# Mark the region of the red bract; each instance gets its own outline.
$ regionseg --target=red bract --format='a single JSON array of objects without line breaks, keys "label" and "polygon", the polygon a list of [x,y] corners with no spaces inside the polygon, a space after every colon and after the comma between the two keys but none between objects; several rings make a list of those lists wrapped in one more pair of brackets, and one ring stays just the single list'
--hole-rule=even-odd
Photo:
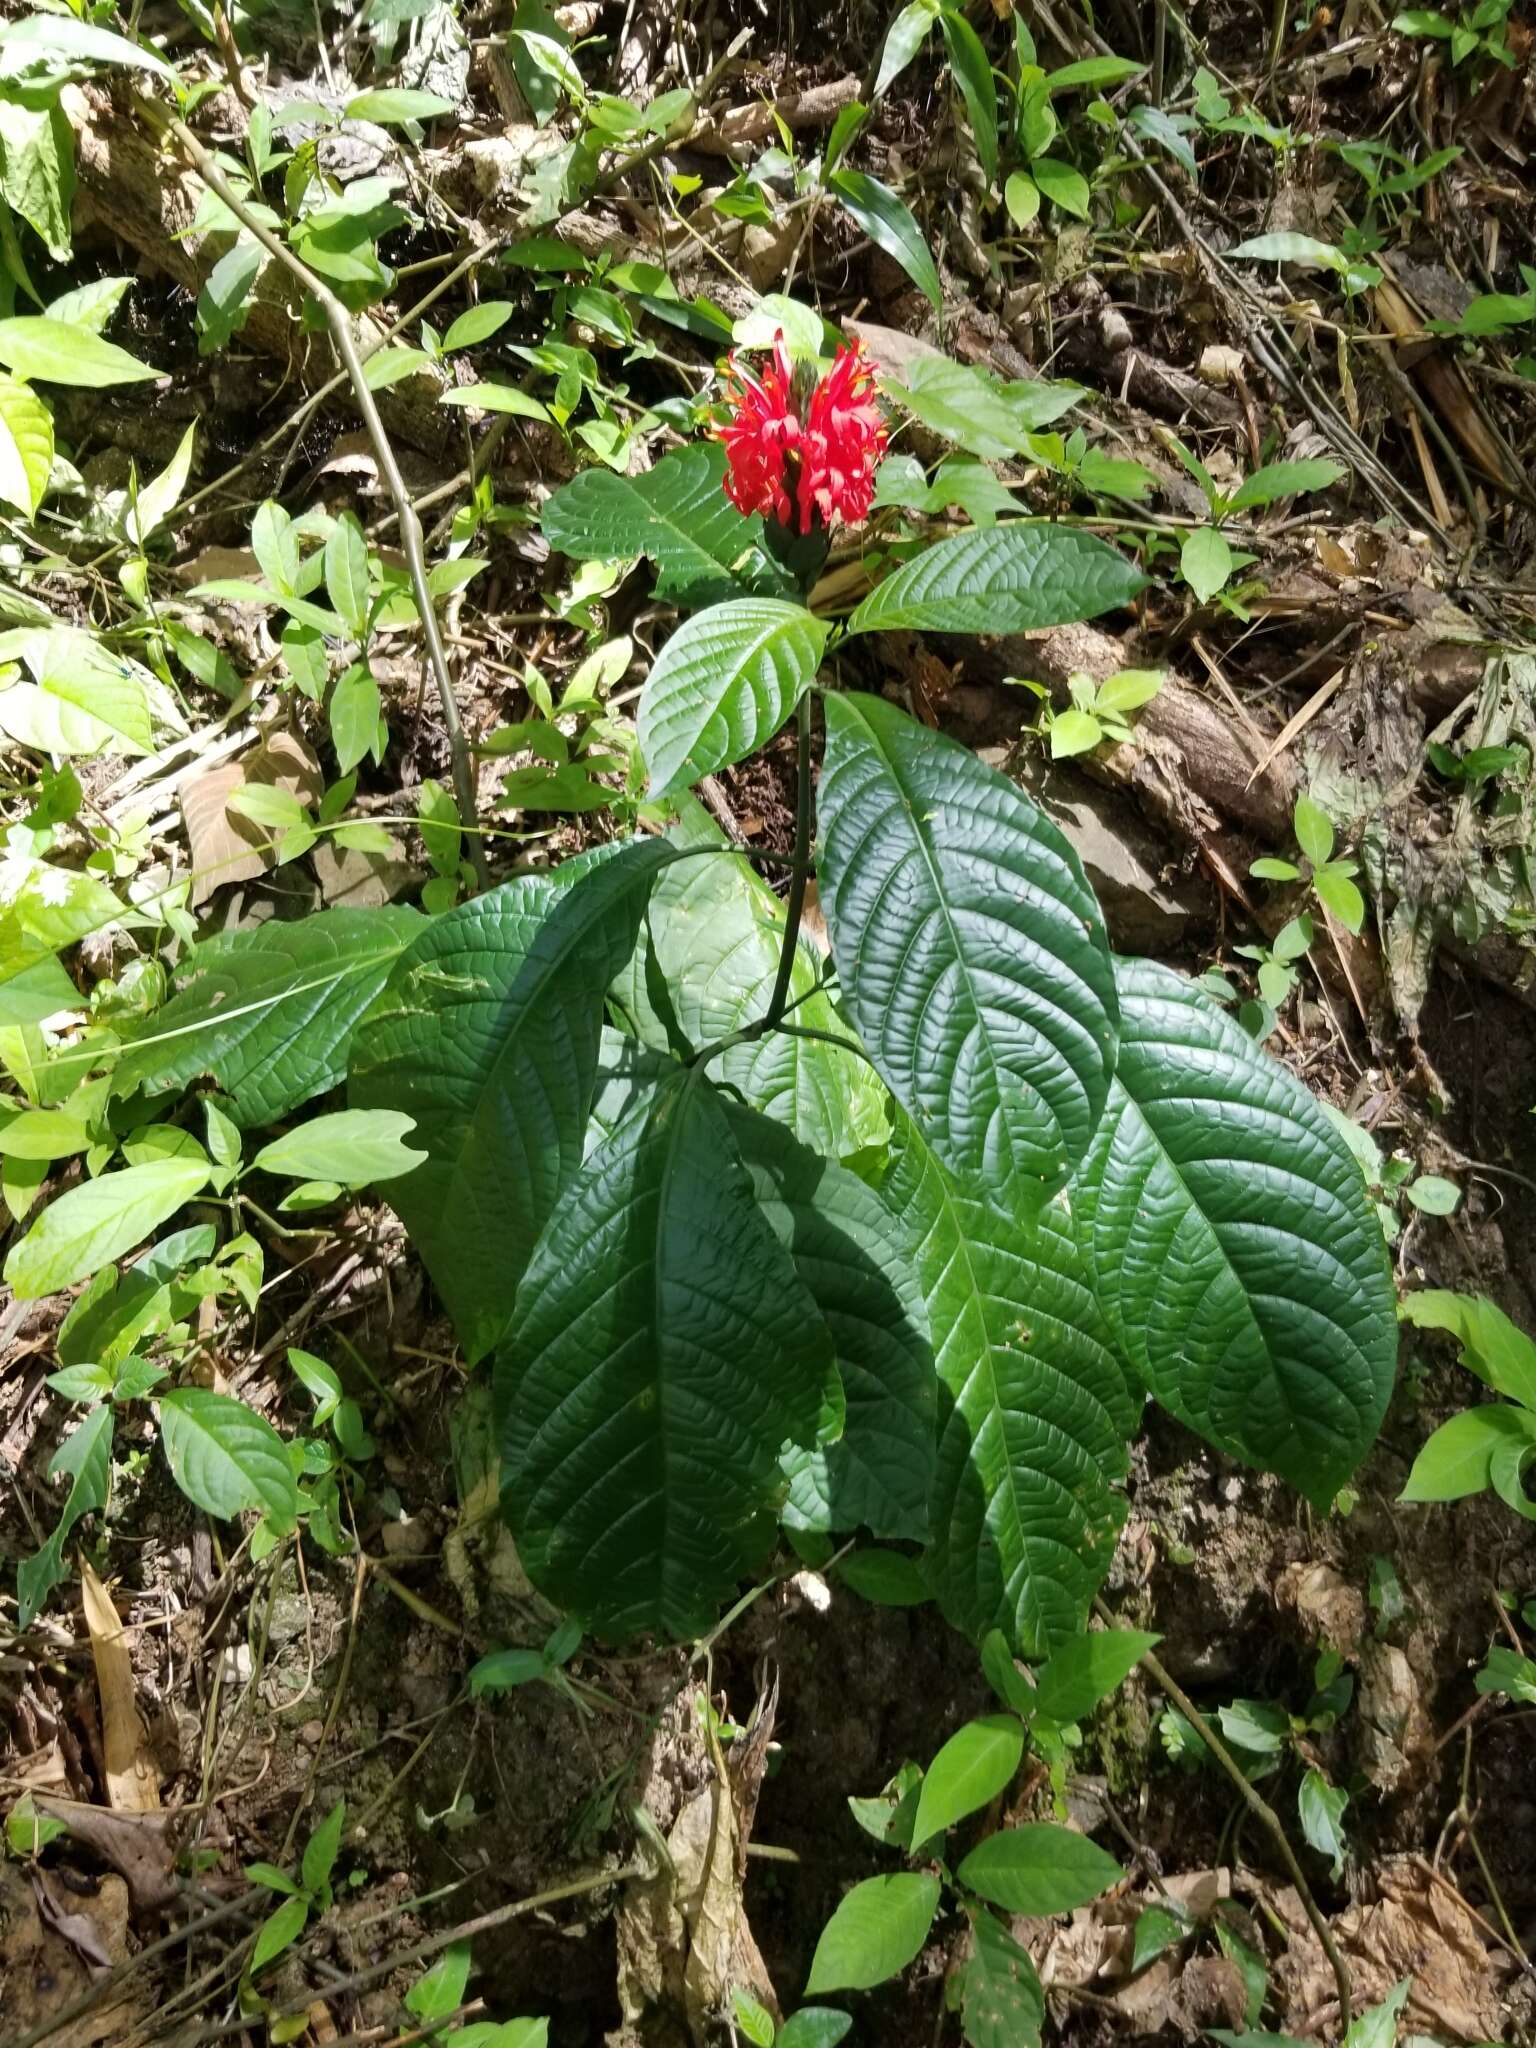
[{"label": "red bract", "polygon": [[794,370],[781,332],[774,341],[771,366],[757,379],[732,355],[728,366],[727,397],[734,411],[720,433],[729,461],[724,489],[743,514],[758,512],[806,535],[816,526],[861,522],[868,514],[874,494],[874,471],[887,443],[884,424],[873,396],[874,376],[859,344],[839,348],[829,371],[802,399],[796,392]]}]

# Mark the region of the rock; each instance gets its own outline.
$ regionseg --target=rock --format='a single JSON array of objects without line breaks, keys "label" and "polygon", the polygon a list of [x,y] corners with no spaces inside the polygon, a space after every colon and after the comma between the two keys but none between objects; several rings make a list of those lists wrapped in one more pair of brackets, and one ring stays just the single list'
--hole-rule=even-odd
[{"label": "rock", "polygon": [[[1163,843],[1142,820],[1128,797],[1093,783],[1079,771],[1029,752],[1014,762],[1011,771],[1060,828],[1077,853],[1102,906],[1113,945],[1122,952],[1157,953],[1176,950],[1191,924],[1208,922],[1213,908],[1201,884],[1171,869]],[[984,759],[1000,750],[982,750]]]},{"label": "rock", "polygon": [[1319,1639],[1351,1660],[1359,1655],[1366,1622],[1365,1602],[1362,1594],[1329,1565],[1297,1563],[1286,1568],[1275,1584],[1276,1600],[1281,1609],[1291,1609],[1307,1626],[1309,1636]]},{"label": "rock", "polygon": [[1363,1649],[1359,1669],[1359,1684],[1354,1721],[1360,1767],[1379,1790],[1390,1791],[1431,1751],[1434,1731],[1422,1704],[1420,1684],[1402,1649],[1373,1640]]}]

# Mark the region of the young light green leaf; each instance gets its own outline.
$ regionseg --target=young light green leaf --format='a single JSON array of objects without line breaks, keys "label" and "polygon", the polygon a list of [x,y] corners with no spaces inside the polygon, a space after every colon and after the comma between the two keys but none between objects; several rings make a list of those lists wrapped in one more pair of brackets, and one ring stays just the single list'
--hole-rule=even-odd
[{"label": "young light green leaf", "polygon": [[145,365],[87,327],[73,325],[47,316],[32,315],[0,319],[0,363],[20,378],[71,386],[98,388],[156,379],[162,373]]},{"label": "young light green leaf", "polygon": [[1087,180],[1074,167],[1047,156],[1037,156],[1030,162],[1030,175],[1042,195],[1062,211],[1085,221],[1091,217],[1091,193]]},{"label": "young light green leaf", "polygon": [[29,386],[13,377],[0,374],[0,499],[29,518],[35,516],[46,489],[55,456],[52,414]]},{"label": "young light green leaf", "polygon": [[1138,1973],[1159,1955],[1187,1939],[1193,1930],[1190,1922],[1165,1906],[1155,1905],[1142,1910],[1136,1921],[1133,1943],[1132,1974]]},{"label": "young light green leaf", "polygon": [[826,699],[827,738],[820,792],[822,900],[847,1009],[875,1066],[945,1165],[977,1194],[1020,1216],[1054,1193],[1086,1150],[1107,1093],[1115,1040],[1113,977],[1100,913],[1075,856],[1057,829],[1016,786],[957,743],[918,725],[881,699],[852,693]]},{"label": "young light green leaf", "polygon": [[[1159,1401],[1208,1440],[1280,1475],[1324,1507],[1374,1441],[1390,1394],[1397,1349],[1387,1251],[1355,1160],[1312,1096],[1192,983],[1147,961],[1117,962],[1122,1031],[1115,1087],[1071,1196],[1073,1219],[1097,1278],[1097,1293],[1124,1356]],[[1209,1087],[1190,1092],[1191,1061],[1211,1077]]]},{"label": "young light green leaf", "polygon": [[1083,1633],[1060,1646],[1036,1676],[1035,1710],[1062,1724],[1079,1721],[1116,1690],[1143,1655],[1162,1639],[1157,1635],[1134,1630],[1110,1629]]},{"label": "young light green leaf", "polygon": [[922,1845],[987,1804],[1005,1790],[1017,1772],[1023,1754],[1024,1728],[1018,1717],[1012,1713],[990,1715],[967,1723],[941,1747],[924,1776],[913,1833],[914,1847]]},{"label": "young light green leaf", "polygon": [[296,1523],[300,1499],[283,1443],[269,1422],[238,1400],[205,1387],[174,1388],[159,1395],[157,1404],[163,1447],[178,1486],[196,1506],[225,1519],[246,1510],[263,1510],[278,1534],[287,1533]]},{"label": "young light green leaf", "polygon": [[19,1300],[35,1299],[73,1284],[111,1263],[148,1236],[207,1185],[212,1170],[205,1158],[168,1158],[106,1174],[68,1190],[49,1205],[5,1260],[4,1277]]},{"label": "young light green leaf", "polygon": [[303,1853],[301,1868],[301,1877],[304,1888],[313,1895],[318,1895],[329,1885],[339,1851],[345,1816],[345,1799],[336,1802],[311,1833]]},{"label": "young light green leaf", "polygon": [[860,604],[848,622],[848,633],[895,630],[1001,634],[1022,632],[1093,617],[1125,604],[1145,585],[1145,577],[1111,546],[1076,528],[1016,522],[957,534],[922,551],[888,577]]},{"label": "young light green leaf", "polygon": [[1436,1429],[1418,1455],[1399,1499],[1411,1502],[1447,1501],[1490,1489],[1492,1459],[1507,1446],[1517,1454],[1536,1446],[1536,1416],[1515,1407],[1492,1404],[1467,1409]]},{"label": "young light green leaf", "polygon": [[445,353],[474,346],[488,339],[502,328],[512,317],[515,309],[509,301],[486,300],[471,305],[451,323],[443,337],[442,347]]},{"label": "young light green leaf", "polygon": [[1366,907],[1362,892],[1351,878],[1335,865],[1321,868],[1313,876],[1313,887],[1316,895],[1330,913],[1352,933],[1359,934],[1365,919]]},{"label": "young light green leaf", "polygon": [[286,511],[273,500],[265,500],[257,509],[252,519],[251,545],[262,573],[271,589],[283,596],[297,593],[300,572],[299,548],[292,521]]},{"label": "young light green leaf", "polygon": [[660,799],[756,752],[781,726],[815,678],[830,626],[800,606],[765,598],[743,598],[710,608],[683,622],[664,645],[646,681],[638,712],[638,742],[649,771],[651,799]]},{"label": "young light green leaf", "polygon": [[455,112],[454,103],[428,91],[409,88],[379,88],[356,94],[343,107],[343,118],[367,121],[382,125],[425,122]]},{"label": "young light green leaf", "polygon": [[1011,218],[1020,229],[1028,229],[1039,215],[1041,200],[1040,190],[1031,178],[1023,172],[1015,171],[1006,180],[1004,194],[1006,207]]},{"label": "young light green leaf", "polygon": [[1304,792],[1297,798],[1294,814],[1294,828],[1301,851],[1316,866],[1329,861],[1334,845],[1334,828],[1331,820],[1319,804]]},{"label": "young light green leaf", "polygon": [[1487,1297],[1456,1294],[1440,1290],[1421,1290],[1407,1296],[1400,1310],[1402,1319],[1416,1327],[1442,1330],[1453,1334],[1462,1347],[1462,1364],[1508,1397],[1536,1413],[1536,1343]]},{"label": "young light green leaf", "polygon": [[67,1575],[62,1550],[82,1516],[105,1507],[110,1487],[113,1410],[105,1401],[86,1416],[77,1429],[61,1443],[48,1466],[48,1478],[70,1477],[71,1484],[54,1529],[36,1554],[20,1560],[16,1566],[17,1626],[25,1631],[40,1612],[53,1588]]},{"label": "young light green leaf", "polygon": [[26,58],[35,50],[39,70],[53,69],[61,58],[73,63],[102,64],[154,72],[170,82],[175,80],[175,71],[158,52],[110,30],[72,16],[43,12],[26,16],[0,28],[0,43],[6,54],[6,69],[12,77],[20,75],[26,68]]},{"label": "young light green leaf", "polygon": [[1303,1777],[1298,1795],[1299,1816],[1304,1836],[1313,1848],[1331,1859],[1333,1877],[1336,1882],[1342,1877],[1346,1845],[1341,1821],[1349,1798],[1347,1789],[1332,1786],[1316,1768],[1309,1768]]},{"label": "young light green leaf", "polygon": [[733,2011],[741,2036],[757,2048],[774,2048],[776,2029],[772,2015],[754,1996],[737,1986],[732,1993]]},{"label": "young light green leaf", "polygon": [[1475,1676],[1474,1685],[1478,1695],[1501,1694],[1526,1705],[1536,1705],[1536,1661],[1500,1644],[1490,1650],[1484,1665]]},{"label": "young light green leaf", "polygon": [[248,1967],[249,1973],[254,1976],[292,1944],[303,1930],[309,1915],[309,1901],[297,1895],[283,1900],[258,1931]]},{"label": "young light green leaf", "polygon": [[345,512],[336,519],[325,544],[324,567],[326,590],[335,611],[356,638],[362,638],[366,633],[370,609],[368,546],[356,514]]},{"label": "young light green leaf", "polygon": [[547,421],[550,417],[548,409],[540,400],[516,386],[493,382],[476,383],[452,387],[441,394],[441,403],[453,406],[472,408],[507,415]]},{"label": "young light green leaf", "polygon": [[828,188],[867,236],[897,262],[914,284],[924,293],[936,311],[942,311],[942,289],[933,259],[916,221],[907,206],[891,188],[869,175],[842,167],[827,180]]},{"label": "young light green leaf", "polygon": [[368,755],[378,751],[381,719],[381,700],[377,682],[366,662],[355,662],[337,679],[332,691],[328,710],[329,724],[339,772],[346,776]]},{"label": "young light green leaf", "polygon": [[1451,1215],[1460,1204],[1461,1190],[1452,1182],[1437,1175],[1418,1175],[1404,1187],[1404,1196],[1422,1213],[1439,1216]]},{"label": "young light green leaf", "polygon": [[1104,731],[1097,718],[1083,710],[1073,707],[1059,713],[1051,719],[1049,728],[1050,752],[1053,759],[1069,758],[1092,751],[1104,739]]},{"label": "young light green leaf", "polygon": [[1074,384],[1022,378],[1005,383],[980,368],[945,357],[923,357],[907,368],[903,382],[882,382],[882,390],[934,431],[976,456],[990,461],[1028,450],[1031,437],[1081,402],[1083,392]]},{"label": "young light green leaf", "polygon": [[317,1117],[264,1146],[252,1163],[257,1169],[294,1178],[335,1181],[347,1187],[394,1179],[415,1169],[429,1154],[403,1142],[416,1125],[412,1117],[389,1109],[351,1109]]},{"label": "young light green leaf", "polygon": [[1116,1861],[1083,1834],[1054,1824],[1036,1823],[1000,1831],[980,1843],[960,1864],[957,1875],[960,1884],[1009,1912],[1034,1916],[1064,1913],[1089,1902],[1123,1879],[1124,1873]]},{"label": "young light green leaf", "polygon": [[193,421],[185,430],[169,462],[161,472],[139,490],[129,518],[129,526],[135,540],[141,547],[170,516],[179,503],[190,476],[197,422]]},{"label": "young light green leaf", "polygon": [[1220,531],[1210,526],[1188,532],[1181,545],[1180,566],[1181,574],[1199,602],[1206,603],[1225,587],[1233,571],[1234,564],[1230,546]]},{"label": "young light green leaf", "polygon": [[941,0],[908,0],[892,20],[886,34],[872,95],[873,100],[879,100],[916,55],[941,12]]},{"label": "young light green leaf", "polygon": [[838,1989],[866,1989],[883,1982],[905,1968],[922,1951],[938,1907],[941,1886],[938,1877],[919,1873],[898,1873],[865,1880],[845,1895],[819,1938],[807,1985],[807,1996]]},{"label": "young light green leaf", "polygon": [[1106,55],[1077,60],[1047,74],[1044,84],[1052,94],[1084,87],[1101,89],[1121,83],[1130,78],[1142,75],[1146,67],[1134,60]]},{"label": "young light green leaf", "polygon": [[1266,506],[1283,498],[1327,489],[1347,473],[1343,465],[1331,460],[1313,459],[1267,465],[1251,473],[1230,500],[1229,511],[1236,511],[1258,506]]}]

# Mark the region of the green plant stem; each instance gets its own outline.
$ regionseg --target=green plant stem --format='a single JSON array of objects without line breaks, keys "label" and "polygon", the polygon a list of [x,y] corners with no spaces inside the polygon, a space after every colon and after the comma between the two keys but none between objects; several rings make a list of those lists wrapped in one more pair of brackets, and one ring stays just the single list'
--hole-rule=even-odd
[{"label": "green plant stem", "polygon": [[764,1030],[773,1028],[785,1013],[796,954],[808,880],[812,819],[811,729],[812,697],[808,690],[801,698],[797,710],[797,779],[795,836],[790,886],[786,907],[786,928],[773,991],[763,1021]]},{"label": "green plant stem", "polygon": [[207,150],[180,119],[147,102],[139,102],[153,126],[170,139],[207,185],[239,221],[318,303],[325,316],[393,504],[425,646],[427,662],[435,683],[449,745],[453,784],[465,832],[466,848],[481,890],[490,884],[483,845],[477,826],[477,804],[470,751],[464,734],[426,568],[421,525],[367,379],[347,310],[327,284],[249,209]]},{"label": "green plant stem", "polygon": [[[1277,1814],[1257,1791],[1209,1721],[1150,1651],[1142,1656],[1141,1664],[1193,1727],[1231,1781],[1246,1807],[1268,1832],[1290,1876],[1307,1917],[1331,1966],[1338,1994],[1342,2027],[1347,2029],[1352,2019],[1352,1984],[1348,1966],[1317,1903]],[[1114,1615],[1101,1598],[1094,1599],[1095,1610],[1108,1627],[1117,1625]]]}]

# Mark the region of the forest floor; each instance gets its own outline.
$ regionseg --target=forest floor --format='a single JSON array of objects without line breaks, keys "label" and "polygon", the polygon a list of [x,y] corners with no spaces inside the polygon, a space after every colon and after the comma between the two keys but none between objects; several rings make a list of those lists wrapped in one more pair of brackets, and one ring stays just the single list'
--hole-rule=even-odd
[{"label": "forest floor", "polygon": [[[1294,856],[1294,798],[1324,790],[1384,918],[1356,937],[1330,918],[1267,1042],[1391,1155],[1460,1190],[1449,1216],[1387,1192],[1401,1279],[1484,1293],[1536,1328],[1536,904],[1531,897],[1536,599],[1536,374],[1520,319],[1470,340],[1431,331],[1536,261],[1529,29],[1493,13],[1511,63],[1392,31],[1374,0],[1292,14],[1221,0],[1188,19],[1117,0],[1092,28],[1039,0],[1024,16],[1048,67],[1112,51],[1148,68],[1096,120],[1076,102],[1061,143],[1095,187],[1088,219],[1054,206],[1020,222],[990,192],[937,36],[887,88],[856,156],[904,196],[937,259],[943,312],[814,185],[731,183],[772,148],[812,161],[841,109],[869,92],[889,22],[866,5],[685,10],[524,4],[519,22],[571,42],[585,78],[639,102],[709,75],[698,125],[538,228],[596,259],[657,264],[736,318],[771,291],[814,304],[895,373],[933,347],[1001,376],[1074,379],[1098,447],[1156,479],[1145,507],[1082,500],[1041,462],[1000,462],[1021,503],[1169,547],[1208,513],[1175,434],[1226,491],[1263,461],[1337,457],[1344,481],[1254,522],[1227,598],[1164,587],[1133,617],[1008,641],[861,640],[861,679],[1019,776],[1070,833],[1107,908],[1114,943],[1256,993],[1242,945],[1270,942],[1302,899],[1249,877],[1254,858]],[[44,1867],[0,1860],[0,2040],[8,2047],[263,2039],[237,2000],[241,1953],[273,1901],[240,1877],[253,1861],[291,1868],[316,1822],[346,1799],[336,1896],[264,1987],[274,2007],[308,2006],[306,2040],[399,2048],[430,2033],[401,1997],[457,1930],[474,1936],[456,2018],[548,2017],[555,2047],[727,2037],[689,2007],[676,1916],[629,1876],[645,1826],[665,1833],[713,1768],[701,1704],[770,1735],[743,1884],[748,1922],[787,2012],[837,1898],[891,1861],[848,1814],[989,1700],[973,1648],[929,1607],[885,1607],[792,1566],[701,1650],[583,1648],[559,1678],[475,1699],[466,1674],[492,1648],[541,1644],[553,1625],[496,1522],[488,1403],[391,1211],[370,1199],[308,1239],[273,1238],[256,1312],[225,1301],[201,1329],[219,1377],[287,1431],[302,1416],[281,1361],[294,1342],[343,1363],[377,1448],[345,1555],[305,1545],[264,1561],[188,1503],[128,1431],[111,1517],[87,1548],[126,1630],[130,1667],[99,1658],[74,1580],[23,1635],[0,1593],[0,1791],[72,1817]],[[1397,1502],[1424,1438],[1474,1391],[1442,1342],[1410,1331],[1387,1427],[1342,1506],[1324,1516],[1149,1410],[1105,1602],[1119,1622],[1156,1630],[1165,1667],[1203,1708],[1270,1701],[1296,1718],[1263,1788],[1298,1842],[1296,1787],[1310,1762],[1349,1790],[1342,1860],[1299,1852],[1366,2003],[1411,1980],[1405,2031],[1446,2043],[1530,2040],[1536,1992],[1536,1706],[1473,1688],[1491,1645],[1531,1651],[1536,1527],[1488,1496],[1426,1509]],[[209,259],[187,238],[197,179],[133,120],[126,88],[75,88],[79,183],[71,283],[135,272],[123,341],[164,373],[157,385],[62,394],[56,428],[81,475],[104,490],[163,470],[196,419],[193,471],[154,572],[168,594],[252,571],[250,514],[262,500],[350,509],[390,549],[386,487],[345,392],[308,402],[333,365],[284,310],[200,355],[193,312]],[[1049,1991],[1048,2038],[1082,2047],[1252,2031],[1249,1967],[1263,1957],[1263,2026],[1300,2039],[1331,2037],[1333,1978],[1270,1842],[1220,1775],[1191,1767],[1157,1684],[1136,1672],[1072,1754],[1066,1807],[1121,1857],[1126,1886],[1063,1920],[1019,1924]],[[390,390],[389,430],[429,533],[477,488],[508,513],[477,538],[491,565],[448,609],[459,714],[472,737],[532,716],[528,665],[560,684],[601,636],[632,635],[638,676],[662,618],[635,579],[574,595],[529,515],[587,452],[516,416],[474,446],[407,382]],[[438,331],[477,298],[513,303],[497,346],[549,340],[549,275],[497,261],[528,221],[540,150],[576,124],[569,104],[534,126],[500,10],[429,0],[410,32],[448,50],[429,82],[460,105],[414,148],[370,129],[358,162],[407,160],[415,225],[387,245],[397,274],[386,323],[451,271]],[[227,26],[219,11],[197,134],[238,152],[255,109],[387,76],[377,42],[327,9],[325,51],[297,9]],[[317,705],[193,693],[196,745],[152,765],[150,844],[174,871],[231,828],[180,772],[286,746],[301,780],[324,742]],[[31,1553],[57,1512],[46,1470],[67,1419],[47,1389],[61,1301],[0,1307],[0,1555]],[[297,889],[305,906],[416,900],[429,868],[409,830],[389,855],[362,849],[222,882],[199,913],[234,930]],[[358,799],[390,819],[451,773],[448,741],[409,634],[378,663],[393,744]],[[1111,756],[1049,760],[1021,676],[1064,702],[1069,675],[1163,669],[1167,681]],[[637,312],[645,353],[604,327],[601,294],[564,329],[638,405],[697,393],[724,349]],[[945,2001],[958,1924],[891,1985],[853,2000],[857,2041],[901,2048],[960,2039]],[[791,746],[719,777],[715,808],[747,845],[789,846]],[[66,616],[107,617],[120,598],[75,538],[46,566],[5,542],[8,571]],[[502,805],[503,850],[567,851],[604,831],[603,817]],[[237,608],[205,600],[199,622],[242,677],[272,664],[273,642]],[[1129,1930],[1171,1893],[1204,1931],[1132,1972]],[[1231,260],[1235,243],[1282,233],[1345,253],[1307,268]],[[1426,748],[1514,747],[1490,777],[1435,775]],[[1343,1712],[1307,1721],[1317,1662],[1332,1651],[1354,1683]],[[148,1798],[108,1796],[126,1710]],[[1013,49],[1010,8],[970,10],[1000,69]],[[134,20],[192,51],[188,21],[152,1]],[[82,766],[91,801],[110,809],[122,762]],[[746,196],[734,216],[695,199],[728,186]],[[1012,1811],[1048,1813],[1049,1790],[1031,1781]],[[1447,150],[1426,181],[1383,180]]]}]

